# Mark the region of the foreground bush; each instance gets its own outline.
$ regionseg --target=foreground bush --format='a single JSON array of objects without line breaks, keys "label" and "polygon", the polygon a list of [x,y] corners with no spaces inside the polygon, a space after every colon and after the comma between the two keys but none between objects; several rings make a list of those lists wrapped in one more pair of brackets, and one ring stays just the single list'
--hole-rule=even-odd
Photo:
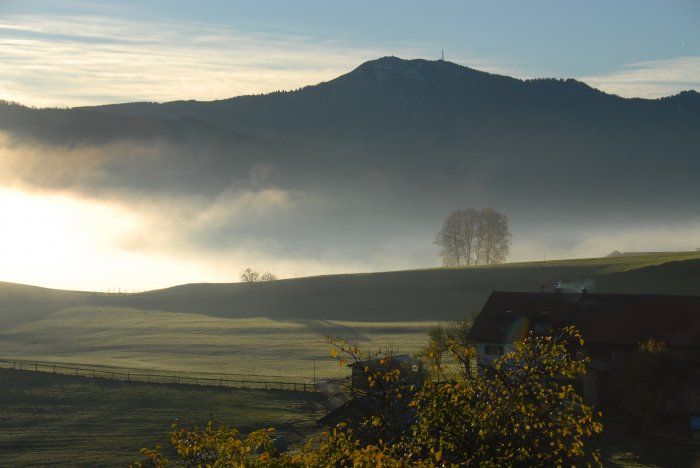
[{"label": "foreground bush", "polygon": [[[397,373],[389,372],[385,375],[368,374],[368,379],[380,388],[376,394],[377,410],[357,423],[349,424],[342,423],[327,433],[312,439],[295,453],[277,453],[273,442],[274,430],[270,429],[253,432],[242,440],[237,431],[227,428],[188,431],[182,428],[174,428],[170,440],[178,455],[177,466],[276,466],[295,467],[318,466],[515,466],[600,465],[599,453],[586,449],[587,440],[603,431],[598,417],[576,392],[571,384],[585,373],[585,361],[573,358],[572,348],[584,344],[575,328],[565,328],[552,335],[541,337],[529,336],[512,351],[496,361],[492,372],[465,380],[436,383],[428,381],[419,389],[403,385]],[[169,462],[158,448],[142,451],[145,466],[168,466]],[[355,348],[336,344],[336,348],[357,360],[359,351]],[[408,400],[404,406],[395,404],[400,399]]]},{"label": "foreground bush", "polygon": [[672,351],[667,348],[665,342],[651,338],[641,343],[634,351],[628,355],[626,359],[620,366],[614,384],[617,407],[615,409],[629,424],[632,429],[639,430],[650,429],[662,423],[664,414],[669,404],[675,404],[674,400],[684,378],[684,369],[680,360]]}]

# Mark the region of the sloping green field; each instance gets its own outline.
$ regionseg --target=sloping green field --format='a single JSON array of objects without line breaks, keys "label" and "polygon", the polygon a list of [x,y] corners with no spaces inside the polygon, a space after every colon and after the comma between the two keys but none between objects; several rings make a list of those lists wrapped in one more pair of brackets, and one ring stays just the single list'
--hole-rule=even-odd
[{"label": "sloping green field", "polygon": [[592,292],[608,292],[674,294],[700,294],[700,251],[643,255],[632,257],[598,258],[519,263],[463,268],[442,268],[362,274],[334,275],[300,278],[253,284],[230,283],[212,284],[189,284],[137,294],[123,295],[60,291],[0,282],[0,326],[9,326],[33,320],[65,308],[80,306],[107,306],[133,309],[184,312],[230,318],[263,317],[274,319],[304,319],[366,321],[452,320],[478,311],[492,290],[537,291],[541,285],[551,286],[559,281],[572,288],[585,284]]},{"label": "sloping green field", "polygon": [[343,377],[349,373],[330,358],[330,349],[324,339],[325,334],[343,337],[360,344],[364,349],[376,351],[380,346],[393,344],[398,351],[413,353],[426,345],[426,332],[433,322],[355,322],[308,320],[275,320],[263,318],[232,319],[181,313],[90,307],[64,309],[42,319],[0,331],[0,357],[152,369],[192,372],[200,371],[254,375],[297,377],[297,381],[310,380],[316,371],[317,377]]},{"label": "sloping green field", "polygon": [[416,352],[425,345],[427,329],[441,321],[458,319],[479,311],[489,294],[495,290],[538,291],[540,286],[561,282],[564,287],[574,289],[585,286],[592,292],[607,292],[675,294],[700,294],[700,252],[508,264],[456,269],[436,269],[302,278],[254,284],[191,284],[133,295],[96,295],[88,293],[49,290],[15,285],[0,285],[0,358],[17,358],[183,371],[202,371],[311,378],[315,368],[318,377],[336,377],[347,373],[328,359],[328,346],[322,341],[325,334],[343,337],[360,344],[363,349],[374,350],[381,346],[393,345],[397,352]]},{"label": "sloping green field", "polygon": [[593,292],[617,292],[673,294],[700,294],[700,252],[689,253],[510,264],[453,269],[446,268],[366,274],[321,276],[255,284],[192,284],[121,298],[101,298],[104,302],[129,308],[190,312],[225,317],[264,316],[270,318],[299,318],[331,320],[377,321],[453,320],[479,311],[489,294],[495,290],[538,291],[541,285],[550,286],[560,281],[574,290],[584,284]]}]

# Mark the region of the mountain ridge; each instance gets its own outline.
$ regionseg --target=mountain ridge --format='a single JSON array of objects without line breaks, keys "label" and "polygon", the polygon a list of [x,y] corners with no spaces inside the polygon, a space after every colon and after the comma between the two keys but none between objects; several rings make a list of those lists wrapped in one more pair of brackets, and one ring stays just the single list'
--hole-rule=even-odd
[{"label": "mountain ridge", "polygon": [[545,77],[521,79],[502,74],[487,72],[453,62],[441,60],[413,59],[404,59],[394,56],[387,56],[367,61],[350,71],[335,78],[315,84],[302,86],[296,89],[234,96],[211,100],[179,99],[161,102],[153,101],[129,101],[120,103],[73,107],[73,109],[96,109],[108,107],[115,107],[141,104],[158,106],[166,104],[179,103],[215,103],[230,102],[251,97],[293,93],[319,86],[323,86],[346,79],[352,79],[358,74],[369,69],[375,69],[375,67],[399,64],[405,68],[407,64],[436,64],[440,66],[445,65],[473,76],[504,79],[509,81],[525,83],[533,81],[542,81],[556,83],[566,83],[584,87],[602,94],[624,100],[659,101],[689,95],[700,96],[697,90],[690,89],[681,91],[677,93],[655,98],[633,97],[624,97],[606,92],[589,85],[585,82],[574,78],[561,78]]}]

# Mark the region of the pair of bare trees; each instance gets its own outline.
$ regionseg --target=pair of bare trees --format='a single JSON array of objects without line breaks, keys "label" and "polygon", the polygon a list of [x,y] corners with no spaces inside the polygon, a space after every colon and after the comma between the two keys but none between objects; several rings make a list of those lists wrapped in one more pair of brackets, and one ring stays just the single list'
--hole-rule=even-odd
[{"label": "pair of bare trees", "polygon": [[508,253],[511,236],[509,230],[507,217],[492,208],[480,209],[471,209],[453,211],[446,219],[434,242],[440,249],[439,254],[445,266],[465,266],[485,264],[503,263]]},{"label": "pair of bare trees", "polygon": [[250,268],[247,268],[241,272],[240,276],[241,282],[250,283],[265,282],[270,281],[274,281],[278,279],[274,274],[268,272],[260,273]]}]

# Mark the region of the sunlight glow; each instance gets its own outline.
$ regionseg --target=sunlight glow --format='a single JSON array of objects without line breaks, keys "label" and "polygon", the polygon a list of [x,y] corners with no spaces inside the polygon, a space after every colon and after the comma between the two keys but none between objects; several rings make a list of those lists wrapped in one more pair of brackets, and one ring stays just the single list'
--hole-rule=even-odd
[{"label": "sunlight glow", "polygon": [[95,290],[130,290],[162,287],[203,278],[211,278],[213,273],[196,264],[185,260],[126,251],[119,248],[120,240],[140,230],[142,221],[135,215],[117,206],[79,200],[68,196],[35,194],[0,187],[0,209],[4,220],[0,235],[0,280],[60,288]]}]

